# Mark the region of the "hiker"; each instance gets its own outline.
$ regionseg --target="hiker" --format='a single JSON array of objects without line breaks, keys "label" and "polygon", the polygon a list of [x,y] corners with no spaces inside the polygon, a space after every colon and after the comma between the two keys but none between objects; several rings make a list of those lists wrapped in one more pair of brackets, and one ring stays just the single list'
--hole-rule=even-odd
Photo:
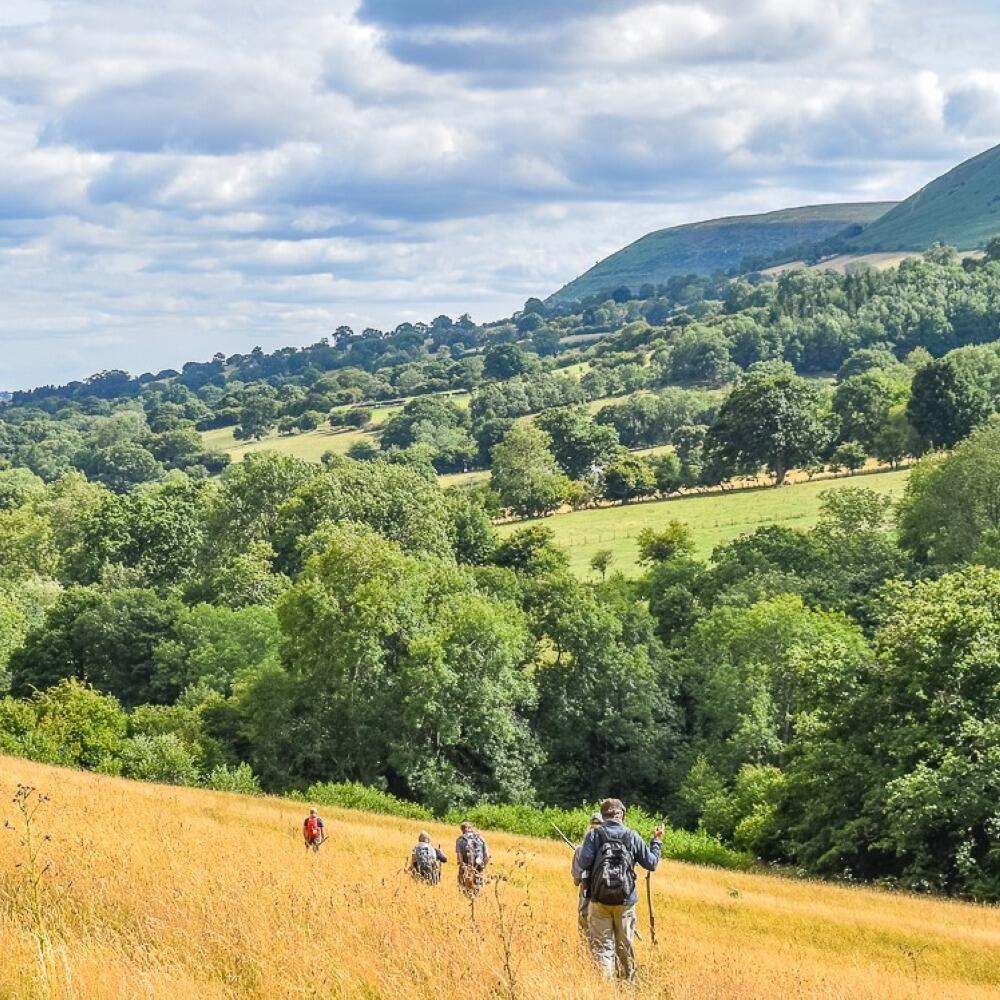
[{"label": "hiker", "polygon": [[447,862],[447,856],[438,848],[432,847],[430,835],[426,832],[421,832],[418,837],[418,843],[412,850],[408,870],[413,878],[434,885],[440,883],[441,865]]},{"label": "hiker", "polygon": [[664,828],[657,825],[648,848],[639,833],[624,826],[625,806],[619,799],[608,798],[601,803],[602,824],[590,830],[580,848],[578,863],[585,876],[589,901],[588,914],[588,939],[596,962],[609,979],[617,975],[628,982],[634,981],[635,967],[633,943],[636,927],[636,908],[638,893],[635,872],[636,863],[652,873],[660,860]]},{"label": "hiker", "polygon": [[484,839],[474,828],[471,822],[465,821],[460,825],[461,833],[456,842],[456,852],[458,864],[458,884],[464,893],[475,896],[479,894],[483,885],[483,873],[490,860],[489,849]]},{"label": "hiker", "polygon": [[326,838],[323,820],[319,817],[315,808],[311,808],[303,824],[303,833],[305,844],[307,851],[311,848],[314,852],[318,852],[320,846]]},{"label": "hiker", "polygon": [[[582,844],[575,851],[571,863],[571,871],[574,884],[579,887],[578,908],[578,928],[585,939],[588,935],[588,911],[589,907],[587,873],[581,866],[579,861],[582,848]],[[600,812],[595,812],[591,815],[589,830],[593,831],[602,825],[603,819]]]}]

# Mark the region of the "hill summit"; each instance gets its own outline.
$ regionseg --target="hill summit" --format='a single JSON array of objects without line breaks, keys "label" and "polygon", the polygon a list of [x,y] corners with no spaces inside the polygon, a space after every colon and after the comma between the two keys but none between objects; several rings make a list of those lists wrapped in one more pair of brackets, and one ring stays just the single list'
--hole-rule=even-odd
[{"label": "hill summit", "polygon": [[690,273],[706,274],[738,268],[750,257],[770,261],[783,251],[825,240],[846,230],[868,225],[894,207],[893,201],[796,207],[762,214],[727,217],[673,227],[652,232],[604,259],[552,295],[548,301],[551,305],[580,299],[625,285],[635,292],[645,283],[656,285],[674,276]]},{"label": "hill summit", "polygon": [[849,244],[860,251],[917,251],[926,249],[935,242],[942,242],[964,250],[981,249],[994,236],[1000,234],[1000,144],[960,164],[897,205],[859,234],[847,240]]}]

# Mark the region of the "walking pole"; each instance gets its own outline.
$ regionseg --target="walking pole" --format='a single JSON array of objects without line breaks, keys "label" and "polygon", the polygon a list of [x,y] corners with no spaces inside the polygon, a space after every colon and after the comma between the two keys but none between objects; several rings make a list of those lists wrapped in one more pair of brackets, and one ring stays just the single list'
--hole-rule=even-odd
[{"label": "walking pole", "polygon": [[558,835],[571,850],[576,851],[577,847],[563,832],[554,822],[550,820],[550,824]]},{"label": "walking pole", "polygon": [[651,890],[651,872],[647,872],[646,876],[647,890],[647,897],[650,925],[651,940],[654,947],[657,945],[654,911]]}]

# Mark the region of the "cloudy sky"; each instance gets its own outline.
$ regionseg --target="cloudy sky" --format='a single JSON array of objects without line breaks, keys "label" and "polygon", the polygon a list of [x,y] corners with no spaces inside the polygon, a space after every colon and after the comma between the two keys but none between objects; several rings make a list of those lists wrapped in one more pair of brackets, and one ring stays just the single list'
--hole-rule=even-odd
[{"label": "cloudy sky", "polygon": [[389,326],[446,312],[490,319],[508,313],[532,294],[545,295],[612,250],[654,228],[714,216],[816,202],[900,198],[963,158],[1000,141],[1000,27],[993,0],[409,0],[0,0],[0,389],[80,377],[105,367],[152,370],[224,352],[312,342],[339,324]]}]

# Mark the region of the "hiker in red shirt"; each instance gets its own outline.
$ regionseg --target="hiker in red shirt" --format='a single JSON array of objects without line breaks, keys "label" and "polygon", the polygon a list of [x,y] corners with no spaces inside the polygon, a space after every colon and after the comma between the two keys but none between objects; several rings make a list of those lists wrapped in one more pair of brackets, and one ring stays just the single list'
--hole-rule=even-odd
[{"label": "hiker in red shirt", "polygon": [[311,848],[314,852],[318,852],[319,846],[326,840],[325,829],[323,820],[319,817],[315,808],[311,808],[310,811],[303,824],[303,832],[305,844],[307,850]]}]

